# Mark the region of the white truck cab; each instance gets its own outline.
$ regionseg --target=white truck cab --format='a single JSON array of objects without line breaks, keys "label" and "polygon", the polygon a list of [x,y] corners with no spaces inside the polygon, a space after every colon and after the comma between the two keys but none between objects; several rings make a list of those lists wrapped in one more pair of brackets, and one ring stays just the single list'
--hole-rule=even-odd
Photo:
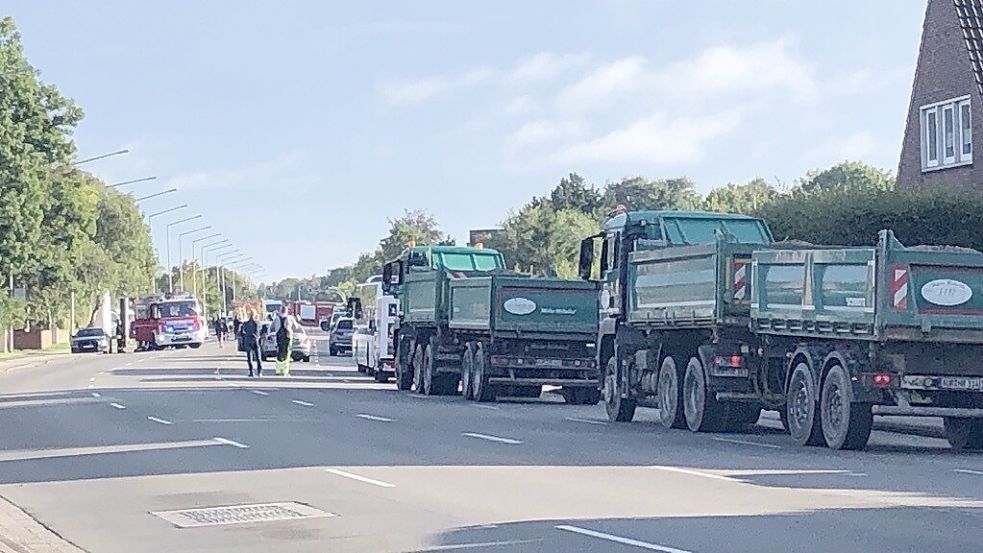
[{"label": "white truck cab", "polygon": [[393,335],[397,319],[397,302],[394,297],[383,293],[380,279],[371,279],[366,283],[359,285],[349,302],[350,311],[355,320],[355,326],[360,330],[352,337],[352,351],[353,359],[359,371],[374,376],[377,382],[387,382],[389,378],[395,374]]}]

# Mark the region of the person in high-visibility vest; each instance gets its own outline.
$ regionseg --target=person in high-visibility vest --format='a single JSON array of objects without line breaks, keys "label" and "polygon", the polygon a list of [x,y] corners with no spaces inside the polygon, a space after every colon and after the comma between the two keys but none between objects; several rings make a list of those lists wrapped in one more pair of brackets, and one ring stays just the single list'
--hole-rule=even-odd
[{"label": "person in high-visibility vest", "polygon": [[287,307],[283,306],[280,313],[274,317],[269,332],[273,334],[275,338],[277,350],[276,373],[285,376],[289,376],[291,349],[293,335],[296,330],[301,330],[299,324],[293,316],[289,314]]}]

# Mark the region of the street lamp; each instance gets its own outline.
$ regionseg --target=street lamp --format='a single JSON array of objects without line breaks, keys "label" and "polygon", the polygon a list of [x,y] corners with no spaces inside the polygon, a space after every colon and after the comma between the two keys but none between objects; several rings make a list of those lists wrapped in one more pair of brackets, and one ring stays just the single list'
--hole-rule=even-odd
[{"label": "street lamp", "polygon": [[[203,297],[207,297],[205,285],[207,277],[207,253],[210,251],[217,252],[234,246],[233,245],[228,238],[214,243],[203,246],[201,250],[203,262],[203,270],[204,272],[202,282],[202,293]],[[205,316],[207,319],[207,302],[203,302],[206,312]]]},{"label": "street lamp", "polygon": [[169,232],[171,227],[176,225],[185,223],[194,220],[200,219],[203,215],[199,214],[194,216],[168,223],[166,226],[165,236],[166,244],[167,260],[168,282],[169,292],[173,295],[173,274],[171,265]]},{"label": "street lamp", "polygon": [[158,178],[155,176],[147,177],[136,179],[126,181],[109,185],[106,185],[106,188],[115,188],[126,185],[156,180]]},{"label": "street lamp", "polygon": [[181,291],[186,291],[184,283],[184,274],[183,267],[184,263],[183,254],[183,237],[187,235],[193,234],[213,228],[209,225],[208,225],[178,234],[179,258],[179,263],[180,287]]},{"label": "street lamp", "polygon": [[227,289],[225,285],[225,273],[223,265],[225,259],[239,255],[242,255],[242,252],[238,250],[234,250],[216,256],[216,284],[221,294],[222,302],[222,314],[227,313]]},{"label": "street lamp", "polygon": [[[147,218],[147,222],[150,233],[152,238],[152,231],[153,233],[152,222],[153,218],[162,215],[176,211],[182,209],[189,207],[187,204],[182,204],[182,205],[162,210],[151,214]],[[151,275],[151,291],[156,294],[156,288],[155,275]]]},{"label": "street lamp", "polygon": [[112,152],[77,161],[69,165],[78,167],[76,166],[86,163],[103,159],[110,157],[127,154],[130,151],[127,149],[123,149],[116,151]]},{"label": "street lamp", "polygon": [[[235,302],[236,300],[235,296],[236,290],[236,277],[237,273],[236,266],[250,261],[254,258],[250,256],[238,259],[227,262],[227,266],[233,269],[232,276],[233,280],[232,289],[232,301]],[[239,270],[242,270],[240,266]]]},{"label": "street lamp", "polygon": [[146,200],[161,196],[167,194],[177,192],[177,188],[172,188],[167,190],[145,196],[137,198],[134,201],[137,203]]},{"label": "street lamp", "polygon": [[[214,233],[214,234],[196,239],[192,241],[192,271],[194,295],[198,297],[197,280],[197,274],[198,258],[196,254],[196,248],[198,243],[221,236],[222,233]],[[222,241],[216,242],[208,245],[212,245],[228,241],[227,239]]]}]

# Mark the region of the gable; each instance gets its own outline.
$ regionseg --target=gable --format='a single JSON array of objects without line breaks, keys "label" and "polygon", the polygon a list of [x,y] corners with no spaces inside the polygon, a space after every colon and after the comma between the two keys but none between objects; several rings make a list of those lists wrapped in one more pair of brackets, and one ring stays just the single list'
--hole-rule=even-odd
[{"label": "gable", "polygon": [[959,23],[968,52],[978,90],[983,95],[983,0],[953,0]]}]

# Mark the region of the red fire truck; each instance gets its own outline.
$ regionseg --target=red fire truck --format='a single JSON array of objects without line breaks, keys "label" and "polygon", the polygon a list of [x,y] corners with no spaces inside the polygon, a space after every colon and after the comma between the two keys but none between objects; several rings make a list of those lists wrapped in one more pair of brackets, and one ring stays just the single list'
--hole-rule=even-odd
[{"label": "red fire truck", "polygon": [[131,328],[130,337],[136,341],[139,349],[159,349],[167,347],[187,347],[198,348],[203,344],[208,334],[206,322],[202,316],[202,305],[192,294],[182,293],[180,294],[160,294],[144,296],[136,299],[133,306],[135,317]]}]

